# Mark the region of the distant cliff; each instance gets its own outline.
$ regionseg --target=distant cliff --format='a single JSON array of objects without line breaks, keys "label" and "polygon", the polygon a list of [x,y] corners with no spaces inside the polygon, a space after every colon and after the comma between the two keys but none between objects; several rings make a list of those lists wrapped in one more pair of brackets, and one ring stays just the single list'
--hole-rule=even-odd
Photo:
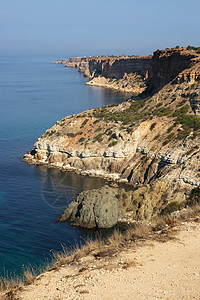
[{"label": "distant cliff", "polygon": [[199,55],[194,51],[189,51],[185,48],[176,49],[158,50],[154,52],[153,56],[135,57],[78,57],[70,58],[67,60],[60,60],[56,63],[63,63],[66,67],[77,68],[82,74],[91,80],[86,84],[90,85],[99,86],[115,89],[126,92],[132,93],[136,95],[140,94],[145,91],[155,91],[160,89],[165,85],[172,80],[182,71],[190,67],[195,62],[199,61]]},{"label": "distant cliff", "polygon": [[152,76],[152,59],[151,55],[146,57],[99,57],[77,58],[79,57],[71,58],[63,62],[66,67],[78,68],[81,73],[85,76],[91,79],[87,84],[96,86],[100,86],[115,89],[122,91],[131,93],[138,94],[144,91],[147,87]]}]

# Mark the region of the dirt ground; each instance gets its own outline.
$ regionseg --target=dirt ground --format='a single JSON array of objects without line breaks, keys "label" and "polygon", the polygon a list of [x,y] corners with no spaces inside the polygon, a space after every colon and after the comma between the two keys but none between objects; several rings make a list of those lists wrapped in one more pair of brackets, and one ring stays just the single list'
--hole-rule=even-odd
[{"label": "dirt ground", "polygon": [[146,242],[143,246],[125,250],[111,257],[98,258],[94,255],[90,255],[83,258],[78,262],[69,266],[64,266],[40,275],[36,279],[32,284],[25,287],[16,294],[17,298],[26,300],[31,299],[85,299],[97,299],[102,300],[113,299],[177,299],[200,299],[200,223],[192,222],[186,222],[181,224],[181,230],[177,233],[177,238],[166,242],[150,241]]}]

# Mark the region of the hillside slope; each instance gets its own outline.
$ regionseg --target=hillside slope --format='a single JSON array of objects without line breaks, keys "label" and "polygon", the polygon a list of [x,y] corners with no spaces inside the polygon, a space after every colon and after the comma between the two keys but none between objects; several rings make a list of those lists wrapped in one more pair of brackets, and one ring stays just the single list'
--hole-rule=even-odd
[{"label": "hillside slope", "polygon": [[[155,53],[153,75],[150,87],[154,86],[154,94],[145,98],[139,96],[118,105],[109,105],[105,107],[86,111],[77,115],[69,116],[58,122],[50,129],[45,132],[42,137],[38,139],[33,150],[24,156],[24,160],[31,164],[43,164],[49,167],[54,167],[64,171],[74,171],[79,174],[94,176],[99,176],[119,182],[129,183],[138,191],[132,200],[140,204],[142,198],[144,202],[144,210],[152,200],[156,198],[155,206],[162,202],[168,203],[175,200],[179,203],[186,201],[188,196],[193,189],[200,186],[200,154],[199,150],[200,140],[200,68],[199,55],[190,51],[178,51],[166,50]],[[188,61],[184,65],[182,61]]]}]

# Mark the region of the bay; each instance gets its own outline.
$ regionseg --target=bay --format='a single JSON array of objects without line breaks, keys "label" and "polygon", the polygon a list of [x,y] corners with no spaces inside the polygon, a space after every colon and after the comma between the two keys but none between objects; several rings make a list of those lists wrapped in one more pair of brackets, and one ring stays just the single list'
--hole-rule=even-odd
[{"label": "bay", "polygon": [[28,55],[22,54],[20,55],[0,55],[0,276],[16,274],[21,274],[28,264],[36,267],[45,263],[51,255],[53,250],[61,250],[63,245],[67,247],[73,246],[76,242],[80,242],[93,235],[95,231],[85,230],[70,226],[66,223],[56,223],[56,219],[70,201],[75,199],[77,194],[84,189],[97,188],[104,184],[103,180],[79,176],[72,173],[64,173],[43,167],[30,166],[20,160],[26,151],[31,149],[39,136],[40,136],[57,121],[69,115],[83,111],[90,108],[101,107],[108,104],[119,103],[127,99],[127,95],[109,90],[85,85],[86,79],[76,70],[66,68],[62,65],[50,64],[58,58],[67,58],[67,55]]}]

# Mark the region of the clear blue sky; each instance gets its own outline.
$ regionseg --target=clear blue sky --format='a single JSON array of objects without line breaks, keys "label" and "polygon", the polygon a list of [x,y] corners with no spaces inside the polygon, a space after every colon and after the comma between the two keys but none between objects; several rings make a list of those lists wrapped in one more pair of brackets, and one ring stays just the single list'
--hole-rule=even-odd
[{"label": "clear blue sky", "polygon": [[113,54],[117,55],[126,54],[132,55],[133,54],[140,55],[150,54],[155,50],[178,45],[183,46],[190,45],[200,46],[200,23],[199,19],[200,9],[200,0],[132,0],[32,0],[0,0],[0,53],[39,53],[77,55],[92,55]]}]

